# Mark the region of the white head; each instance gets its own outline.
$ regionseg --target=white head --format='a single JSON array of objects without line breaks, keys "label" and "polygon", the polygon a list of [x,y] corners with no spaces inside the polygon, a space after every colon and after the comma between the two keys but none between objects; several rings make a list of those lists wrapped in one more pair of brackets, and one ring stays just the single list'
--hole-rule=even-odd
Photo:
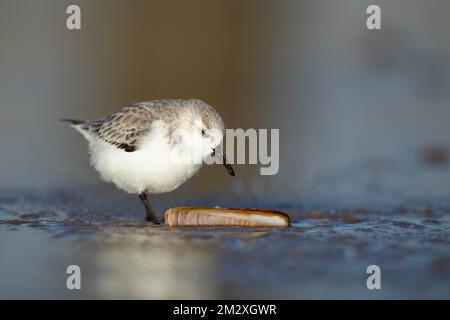
[{"label": "white head", "polygon": [[206,160],[213,157],[219,160],[226,168],[230,175],[234,176],[234,172],[231,166],[226,159],[222,149],[222,142],[225,131],[225,124],[221,117],[215,109],[204,102],[197,99],[187,100],[185,119],[183,122],[188,122],[187,131],[180,134],[182,135],[181,139],[190,146],[190,151],[194,153],[194,158],[198,160]]}]

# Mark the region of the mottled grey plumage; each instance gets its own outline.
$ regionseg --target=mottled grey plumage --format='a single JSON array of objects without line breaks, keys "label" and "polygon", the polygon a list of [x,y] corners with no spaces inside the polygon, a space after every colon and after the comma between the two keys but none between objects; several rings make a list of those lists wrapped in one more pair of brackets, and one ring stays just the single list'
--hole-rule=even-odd
[{"label": "mottled grey plumage", "polygon": [[185,126],[187,120],[195,116],[199,116],[203,121],[207,129],[212,128],[221,128],[223,132],[225,127],[222,119],[215,109],[204,102],[197,99],[184,100],[180,99],[164,99],[137,103],[123,107],[116,112],[102,119],[76,122],[76,120],[69,120],[73,124],[86,132],[95,136],[111,144],[128,152],[137,150],[139,139],[150,127],[153,122],[157,120],[163,121],[169,125],[169,133],[174,130],[182,124]]},{"label": "mottled grey plumage", "polygon": [[[227,161],[221,145],[225,131],[223,120],[216,110],[204,102],[197,99],[185,100],[161,100],[142,102],[123,107],[116,112],[102,119],[87,121],[63,119],[67,121],[89,141],[89,149],[92,166],[97,170],[104,181],[113,183],[120,189],[130,193],[138,194],[146,213],[146,220],[159,224],[159,220],[151,207],[147,197],[147,192],[154,194],[170,192],[176,189],[199,171],[206,156],[212,156],[220,160],[231,176],[235,175],[233,168]],[[217,134],[219,129],[222,134]]]}]

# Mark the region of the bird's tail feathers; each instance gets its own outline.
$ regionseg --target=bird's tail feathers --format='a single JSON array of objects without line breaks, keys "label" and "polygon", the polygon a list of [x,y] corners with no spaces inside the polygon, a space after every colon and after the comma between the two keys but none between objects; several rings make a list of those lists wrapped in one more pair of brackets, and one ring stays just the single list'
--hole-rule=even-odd
[{"label": "bird's tail feathers", "polygon": [[73,125],[74,126],[79,125],[84,123],[86,122],[82,120],[68,119],[60,119],[60,121],[66,122],[70,122],[72,126]]},{"label": "bird's tail feathers", "polygon": [[91,140],[94,135],[89,129],[89,126],[86,124],[89,124],[89,121],[78,120],[72,119],[60,119],[60,121],[67,122],[69,122],[71,127],[78,131],[79,132],[89,141]]}]

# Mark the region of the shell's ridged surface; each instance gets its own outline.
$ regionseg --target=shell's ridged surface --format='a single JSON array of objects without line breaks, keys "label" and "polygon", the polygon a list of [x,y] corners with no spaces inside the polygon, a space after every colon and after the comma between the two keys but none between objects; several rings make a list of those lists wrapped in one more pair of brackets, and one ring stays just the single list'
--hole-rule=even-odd
[{"label": "shell's ridged surface", "polygon": [[286,227],[290,225],[290,220],[289,216],[282,212],[278,211],[262,209],[231,209],[221,208],[199,207],[176,207],[167,210],[164,215],[166,224],[170,226],[229,226],[252,227]]}]

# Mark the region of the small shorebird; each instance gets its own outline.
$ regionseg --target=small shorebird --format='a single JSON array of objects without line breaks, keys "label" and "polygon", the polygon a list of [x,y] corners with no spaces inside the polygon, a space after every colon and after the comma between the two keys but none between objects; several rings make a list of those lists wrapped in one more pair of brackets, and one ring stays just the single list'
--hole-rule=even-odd
[{"label": "small shorebird", "polygon": [[101,178],[107,182],[111,182],[118,188],[132,194],[138,194],[144,206],[146,213],[146,220],[156,224],[160,223],[149,203],[146,193],[157,194],[173,191],[199,171],[206,158],[217,159],[224,165],[230,175],[235,176],[233,169],[226,159],[222,147],[222,141],[225,130],[225,126],[221,117],[213,107],[198,99],[184,100],[168,99],[142,102],[123,107],[116,112],[102,119],[84,121],[80,120],[62,119],[60,121],[67,121],[88,140],[91,164],[99,173]]}]

